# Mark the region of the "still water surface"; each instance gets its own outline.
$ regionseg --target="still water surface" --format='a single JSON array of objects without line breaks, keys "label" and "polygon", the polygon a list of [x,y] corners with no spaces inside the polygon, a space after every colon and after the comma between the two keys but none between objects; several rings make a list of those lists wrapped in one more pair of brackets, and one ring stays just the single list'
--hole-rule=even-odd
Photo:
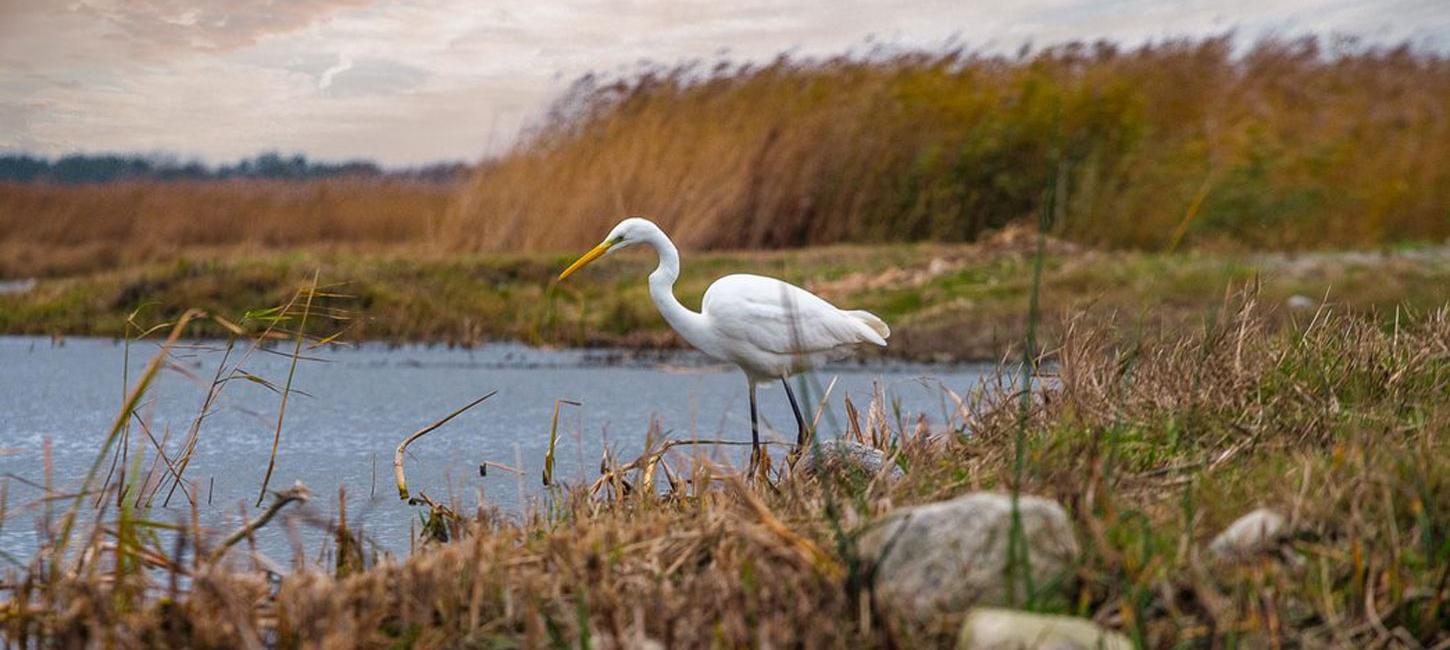
[{"label": "still water surface", "polygon": [[[541,349],[501,343],[472,349],[370,345],[312,352],[298,368],[284,422],[272,488],[303,481],[317,497],[296,513],[296,528],[310,553],[322,547],[323,533],[302,518],[326,521],[336,516],[339,486],[347,488],[349,520],[382,549],[406,554],[417,510],[398,501],[391,477],[392,451],[402,438],[491,390],[496,396],[411,445],[406,467],[410,486],[442,500],[452,494],[471,508],[481,496],[485,505],[513,513],[542,497],[540,474],[556,398],[581,403],[562,411],[556,473],[565,482],[593,480],[605,445],[627,460],[639,452],[652,416],[670,436],[750,440],[745,384],[739,371],[687,352],[642,359],[621,352]],[[45,445],[52,446],[52,482],[58,489],[78,487],[121,405],[126,368],[132,380],[159,348],[153,343],[132,343],[128,359],[124,344],[106,339],[67,339],[58,345],[45,338],[0,337],[0,481],[6,494],[6,518],[0,522],[0,548],[13,557],[29,558],[40,539],[38,499],[45,476]],[[230,531],[255,501],[270,453],[280,396],[257,382],[229,382],[205,422],[185,478],[193,487],[204,527]],[[900,405],[903,417],[941,423],[948,407],[941,384],[963,395],[977,383],[984,366],[835,365],[810,376],[812,404],[835,378],[828,412],[840,413],[844,397],[863,407],[876,386]],[[173,352],[174,362],[148,393],[139,414],[170,456],[177,456],[222,357],[219,342],[192,342]],[[783,391],[777,385],[760,391],[764,438],[794,441],[794,422]],[[244,370],[281,385],[290,361],[282,354],[254,352],[239,364]],[[292,553],[286,526],[274,524],[258,534],[259,549],[285,566]],[[142,471],[151,467],[155,446],[133,425],[129,455]],[[158,497],[149,518],[170,521],[190,519],[190,507],[179,492],[167,508]],[[477,469],[484,460],[523,468],[522,477],[495,469],[482,478]],[[742,464],[748,446],[715,449],[720,459]],[[837,437],[844,423],[829,417],[821,422],[821,437]]]}]

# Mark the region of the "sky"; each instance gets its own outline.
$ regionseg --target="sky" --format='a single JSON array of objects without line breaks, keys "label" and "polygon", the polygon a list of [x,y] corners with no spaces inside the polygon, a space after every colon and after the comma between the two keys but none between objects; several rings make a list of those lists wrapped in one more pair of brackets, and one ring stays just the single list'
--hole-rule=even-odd
[{"label": "sky", "polygon": [[1129,44],[1168,37],[1216,34],[1232,29],[1246,40],[1262,35],[1341,34],[1384,43],[1404,41],[1443,51],[1450,48],[1450,5],[1443,0],[1220,0],[1109,0],[1105,1],[1023,0],[437,0],[402,2],[357,0],[0,0],[0,150],[55,156],[76,152],[171,153],[216,164],[273,150],[327,160],[367,158],[398,167],[453,160],[472,162],[505,150],[571,81],[588,72],[624,73],[647,61],[666,65],[693,59],[767,60],[787,51],[803,56],[836,54],[870,44],[933,49],[954,42],[989,51],[1014,52],[1027,42],[1039,46],[1078,39],[1106,38]]}]

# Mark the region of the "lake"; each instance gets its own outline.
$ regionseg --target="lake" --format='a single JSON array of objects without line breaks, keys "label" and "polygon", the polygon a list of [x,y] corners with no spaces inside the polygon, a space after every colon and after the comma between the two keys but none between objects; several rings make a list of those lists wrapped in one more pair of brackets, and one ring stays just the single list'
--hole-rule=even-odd
[{"label": "lake", "polygon": [[[744,375],[695,353],[639,354],[615,350],[545,350],[511,343],[471,348],[366,345],[310,351],[297,368],[283,426],[272,490],[302,481],[314,492],[313,502],[293,512],[297,522],[334,519],[340,486],[348,489],[348,519],[381,548],[405,555],[418,510],[399,501],[390,473],[393,450],[404,437],[492,390],[498,394],[410,445],[406,464],[409,487],[443,501],[451,496],[471,508],[478,502],[513,513],[543,497],[540,475],[556,399],[579,402],[562,410],[555,476],[565,482],[593,481],[606,444],[620,459],[631,460],[642,448],[651,417],[673,438],[750,439]],[[134,342],[129,346],[108,339],[0,337],[0,482],[6,494],[6,518],[0,524],[0,550],[24,561],[38,546],[46,442],[52,446],[52,481],[57,490],[74,490],[94,460],[123,400],[123,371],[132,382],[159,348],[155,342]],[[205,527],[230,532],[255,502],[269,458],[281,394],[257,381],[238,380],[227,383],[204,423],[185,476]],[[877,385],[913,422],[919,412],[938,425],[950,407],[940,385],[965,395],[990,367],[966,365],[931,366],[884,362],[830,366],[809,376],[811,405],[835,379],[820,434],[823,439],[840,435],[842,402],[848,395],[862,410]],[[149,390],[133,423],[127,457],[141,472],[151,468],[157,443],[175,460],[222,358],[222,342],[188,342],[173,351],[173,363]],[[794,441],[796,426],[784,393],[777,383],[760,391],[763,439]],[[234,350],[227,362],[280,386],[287,375],[289,346],[271,352]],[[286,523],[275,522],[257,535],[259,549],[285,567],[292,554]],[[147,517],[158,521],[188,521],[192,509],[179,490],[166,508],[162,489]],[[323,534],[318,525],[294,525],[310,554],[322,547]],[[749,446],[715,448],[718,458],[743,466]],[[477,468],[484,461],[522,468],[521,476],[495,467],[482,477]]]}]

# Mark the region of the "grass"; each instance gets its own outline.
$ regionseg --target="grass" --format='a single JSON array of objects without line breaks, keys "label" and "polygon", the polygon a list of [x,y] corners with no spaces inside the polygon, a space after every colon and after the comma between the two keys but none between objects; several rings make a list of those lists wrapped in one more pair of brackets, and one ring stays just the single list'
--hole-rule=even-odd
[{"label": "grass", "polygon": [[622,217],[639,213],[659,221],[687,252],[913,241],[961,242],[1038,213],[1049,180],[1061,196],[1052,214],[1055,237],[1097,247],[1151,251],[1224,248],[1289,250],[1385,246],[1450,238],[1450,58],[1408,45],[1386,49],[1312,38],[1244,43],[1225,37],[1173,40],[1127,49],[1106,42],[1069,44],[1014,57],[971,52],[869,52],[818,60],[779,59],[769,64],[651,68],[617,79],[586,76],[512,151],[480,163],[461,181],[374,180],[125,182],[70,186],[0,183],[0,278],[65,276],[227,251],[245,257],[298,248],[345,253],[550,252],[590,246]]},{"label": "grass", "polygon": [[[982,489],[1009,489],[1057,499],[1067,507],[1083,551],[1067,582],[1044,587],[1031,601],[1037,610],[1085,616],[1153,647],[1426,647],[1450,639],[1450,435],[1450,311],[1402,313],[1393,326],[1322,306],[1288,329],[1273,325],[1252,286],[1195,327],[1142,327],[1131,342],[1088,316],[1069,316],[1053,349],[1053,377],[1023,411],[1012,369],[982,383],[947,422],[926,431],[888,416],[889,404],[870,404],[848,429],[865,441],[878,440],[907,472],[900,481],[846,474],[821,480],[799,477],[778,466],[767,484],[752,488],[705,460],[676,451],[608,474],[593,486],[556,487],[546,507],[518,516],[450,508],[450,543],[429,546],[411,557],[344,572],[304,561],[280,580],[239,561],[183,561],[180,552],[194,544],[201,559],[220,536],[196,529],[176,548],[106,527],[82,544],[91,554],[43,555],[5,579],[0,634],[18,645],[98,644],[125,647],[233,647],[257,643],[288,647],[335,644],[369,647],[616,647],[651,639],[668,646],[918,647],[949,644],[954,616],[923,627],[902,625],[871,594],[871,581],[853,550],[855,537],[890,509]],[[1278,552],[1242,561],[1217,561],[1202,551],[1208,539],[1238,516],[1263,505],[1287,514],[1295,531]],[[110,572],[109,557],[153,567]],[[661,475],[658,490],[633,489]]]},{"label": "grass", "polygon": [[457,188],[452,183],[386,179],[339,178],[302,182],[251,180],[199,181],[131,181],[101,184],[69,185],[0,183],[0,277],[53,277],[176,259],[181,254],[222,249],[240,253],[309,247],[361,251],[394,249],[400,243],[425,241],[436,230]]},{"label": "grass", "polygon": [[[0,577],[0,638],[19,647],[640,647],[922,647],[950,645],[960,616],[908,625],[874,595],[871,568],[854,541],[892,509],[984,489],[1051,497],[1066,506],[1083,551],[1066,581],[1035,587],[1023,607],[1089,618],[1148,647],[1441,647],[1450,642],[1450,377],[1450,249],[1431,244],[1447,234],[1446,60],[1423,52],[1266,41],[1235,57],[1228,37],[1119,50],[1109,45],[1067,46],[1020,58],[909,54],[653,72],[618,83],[584,82],[519,150],[481,166],[467,187],[264,184],[118,185],[63,190],[41,186],[0,187],[0,261],[5,273],[44,276],[35,290],[0,297],[0,333],[225,337],[227,352],[176,459],[114,456],[132,433],[152,433],[137,411],[169,345],[139,373],[83,484],[47,487],[38,511],[45,544]],[[246,374],[238,364],[267,340],[290,340],[294,352],[348,338],[469,344],[502,338],[561,345],[677,346],[648,302],[643,278],[653,260],[624,254],[560,287],[549,282],[568,258],[528,251],[591,243],[617,216],[638,210],[655,215],[690,249],[728,249],[691,255],[679,291],[695,304],[711,279],[732,271],[766,272],[807,286],[842,305],[873,310],[893,324],[892,354],[916,358],[1021,358],[960,397],[946,422],[921,421],[881,400],[830,415],[905,471],[900,481],[848,472],[810,479],[776,463],[753,485],[652,428],[640,459],[605,458],[593,483],[551,483],[546,501],[521,514],[418,495],[427,546],[404,559],[368,557],[342,511],[327,527],[336,563],[294,558],[291,572],[276,573],[240,543],[309,491],[296,485],[235,532],[150,520],[153,499],[169,484],[197,510],[183,474],[214,396],[232,379],[261,382],[279,394],[276,438],[281,437],[289,386]],[[1261,505],[1287,514],[1293,533],[1272,553],[1233,562],[1202,550],[1230,521]],[[1001,226],[1037,212],[1054,236]],[[731,252],[821,242],[836,245],[795,250]],[[319,289],[317,277],[350,281]]]},{"label": "grass", "polygon": [[[318,304],[357,314],[348,324],[350,337],[395,342],[411,341],[468,345],[502,339],[561,345],[679,346],[680,342],[653,310],[644,278],[654,261],[645,254],[620,254],[556,287],[550,281],[569,260],[567,255],[350,254],[293,252],[240,257],[226,254],[41,281],[32,293],[0,297],[0,332],[16,334],[123,336],[133,311],[157,321],[171,319],[193,305],[235,318],[256,304],[282,304],[320,268],[323,278],[351,278]],[[1008,229],[974,244],[842,246],[792,251],[688,254],[679,288],[685,304],[696,304],[710,280],[730,272],[764,272],[803,284],[842,306],[870,309],[893,325],[892,354],[913,359],[998,359],[1021,343],[1027,322],[1020,300],[1030,291],[1033,243],[1020,229]],[[1099,317],[1116,313],[1127,328],[1196,325],[1218,307],[1227,289],[1257,278],[1266,304],[1281,305],[1295,294],[1389,320],[1398,304],[1424,310],[1441,304],[1450,278],[1450,250],[1432,247],[1380,252],[1324,252],[1294,256],[1235,252],[1145,253],[1096,251],[1049,239],[1041,304],[1048,306],[1044,340],[1050,344],[1063,334],[1053,326],[1064,313],[1083,309]],[[198,334],[226,337],[229,333],[214,323],[201,323]],[[1293,310],[1277,309],[1276,322],[1286,322]]]},{"label": "grass", "polygon": [[881,49],[824,59],[780,58],[766,65],[697,64],[643,70],[620,78],[585,77],[512,153],[480,165],[440,230],[451,245],[471,250],[549,250],[590,245],[623,214],[641,214],[657,220],[686,249],[772,248],[852,242],[965,241],[1041,210],[1049,181],[1059,189],[1053,231],[1062,238],[1097,246],[1153,250],[1224,245],[1284,249],[1378,245],[1410,239],[1443,240],[1450,231],[1450,124],[1441,108],[1450,98],[1450,62],[1443,54],[1407,46],[1378,48],[1313,38],[1245,43],[1225,36],[1193,40],[1167,40],[1129,49],[1105,42],[1069,44],[1016,56]]}]

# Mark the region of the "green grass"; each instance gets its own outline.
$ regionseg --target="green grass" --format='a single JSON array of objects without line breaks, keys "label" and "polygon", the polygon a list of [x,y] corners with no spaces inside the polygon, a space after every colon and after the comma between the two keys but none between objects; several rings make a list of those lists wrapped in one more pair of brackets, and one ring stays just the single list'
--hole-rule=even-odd
[{"label": "green grass", "polygon": [[[17,334],[122,336],[127,315],[140,308],[143,319],[160,323],[195,305],[236,321],[249,306],[283,303],[318,270],[324,284],[347,296],[320,300],[321,306],[357,314],[348,336],[373,340],[471,345],[498,339],[557,345],[679,346],[650,302],[645,279],[654,262],[648,254],[626,253],[610,257],[556,287],[552,278],[571,260],[568,254],[423,256],[293,253],[251,257],[192,258],[65,278],[45,279],[29,294],[0,296],[0,333]],[[1441,304],[1450,281],[1450,253],[1443,247],[1372,253],[1317,253],[1298,257],[1239,253],[1160,254],[1080,250],[1056,243],[1044,269],[1044,337],[1049,346],[1059,338],[1063,314],[1083,310],[1098,316],[1116,313],[1146,328],[1199,325],[1221,304],[1227,290],[1255,280],[1262,283],[1261,300],[1276,307],[1295,294],[1392,320],[1396,306],[1425,310]],[[894,327],[890,354],[916,358],[997,358],[1022,340],[1026,322],[1020,303],[1030,290],[1031,260],[1027,251],[987,243],[982,245],[905,245],[847,246],[772,252],[686,254],[678,291],[686,305],[697,305],[710,280],[735,271],[773,274],[816,290],[839,306],[874,310]],[[1279,308],[1278,321],[1308,316]],[[220,336],[225,332],[212,323],[197,333]]]}]

